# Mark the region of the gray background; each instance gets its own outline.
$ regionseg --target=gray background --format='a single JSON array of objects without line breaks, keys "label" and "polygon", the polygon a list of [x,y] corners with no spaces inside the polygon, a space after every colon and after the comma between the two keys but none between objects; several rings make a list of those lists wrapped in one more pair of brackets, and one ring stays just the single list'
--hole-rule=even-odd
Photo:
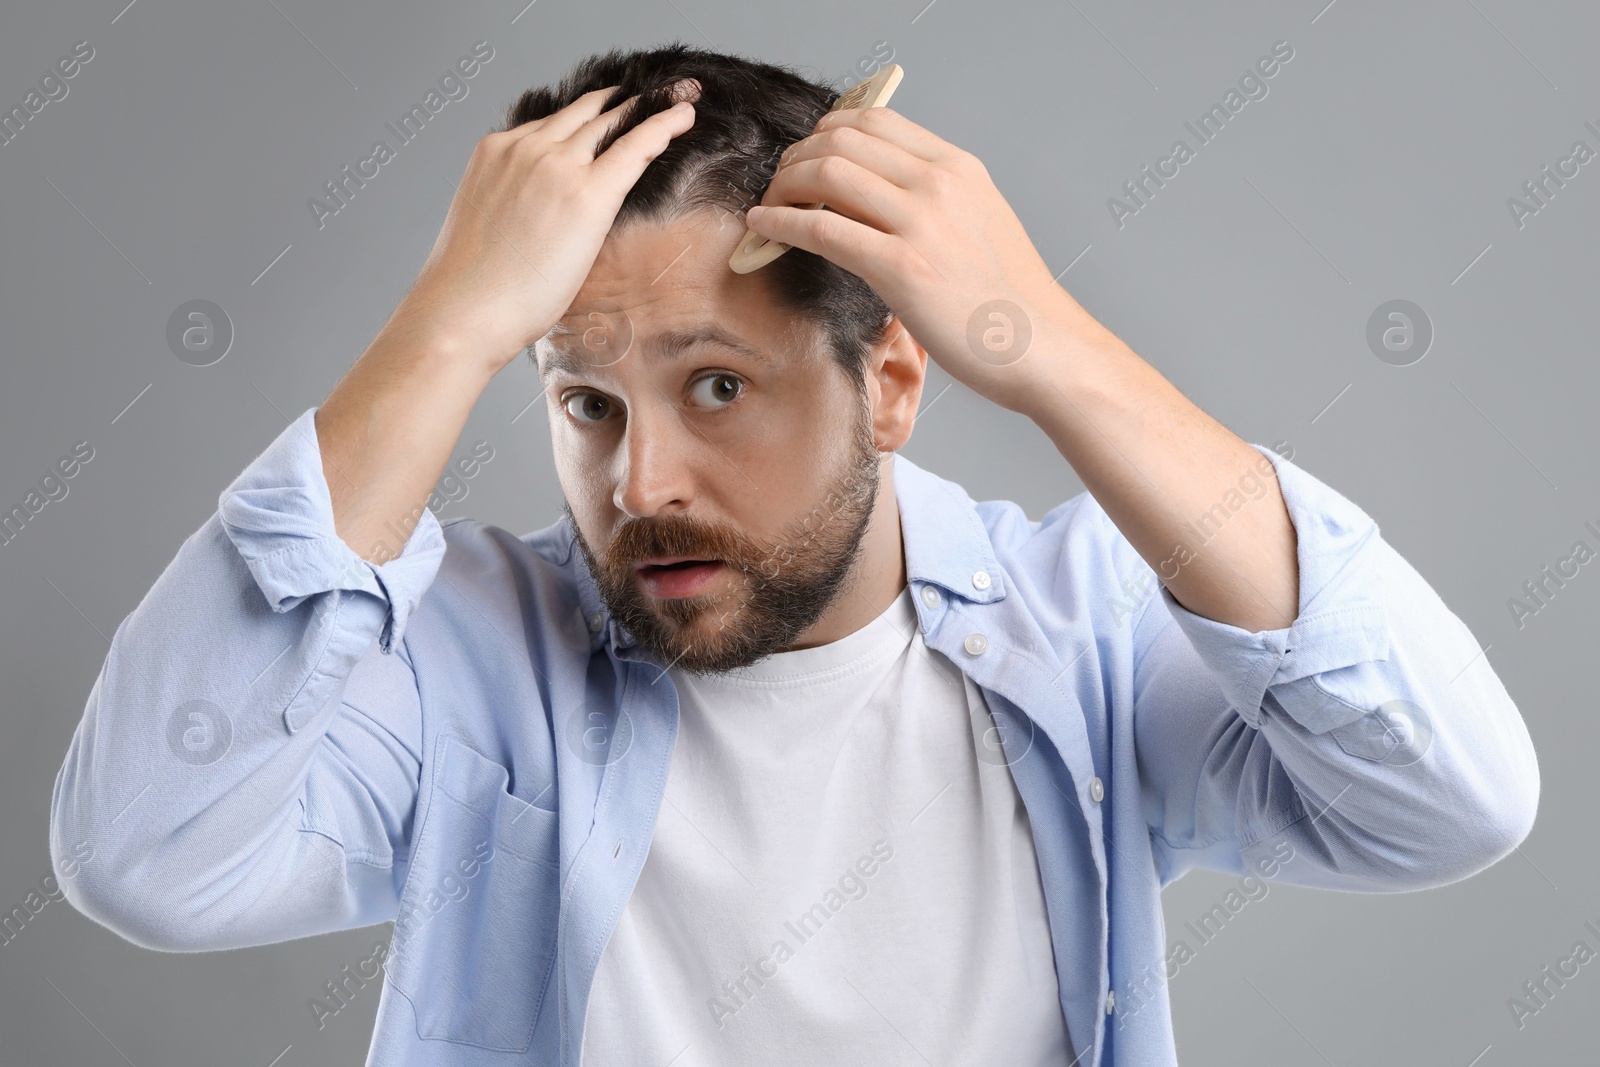
[{"label": "gray background", "polygon": [[[46,832],[52,781],[114,631],[232,479],[296,414],[318,403],[376,332],[421,267],[471,149],[520,89],[554,80],[590,51],[686,40],[842,79],[883,40],[907,74],[891,106],[985,160],[1063,286],[1197,403],[1247,440],[1292,447],[1296,462],[1367,509],[1483,644],[1531,728],[1544,776],[1540,818],[1521,850],[1476,878],[1428,893],[1365,896],[1273,887],[1178,973],[1171,990],[1184,1063],[1564,1064],[1593,1061],[1600,962],[1591,963],[1519,1032],[1505,1002],[1588,933],[1600,880],[1592,829],[1600,788],[1587,668],[1594,660],[1600,565],[1591,564],[1520,630],[1506,602],[1599,522],[1593,320],[1600,162],[1591,163],[1519,230],[1505,202],[1600,122],[1599,18],[1571,3],[1474,0],[1189,4],[906,2],[766,4],[695,1],[457,5],[114,2],[8,8],[0,35],[0,108],[10,109],[80,39],[96,56],[0,155],[0,321],[6,350],[0,408],[0,502],[9,509],[80,439],[95,457],[0,555],[0,912],[20,903],[50,869]],[[361,1064],[378,988],[318,1029],[306,1001],[389,934],[385,926],[243,951],[176,956],[137,949],[61,903],[51,903],[0,954],[0,1061],[22,1065]],[[1013,498],[1035,518],[1082,487],[1041,431],[960,387],[930,363],[926,407],[906,454],[984,498]],[[442,515],[469,514],[521,533],[555,521],[560,503],[544,409],[532,369],[518,361],[490,385],[461,440],[489,440],[497,456]],[[305,203],[482,38],[496,54],[456,100],[319,231]],[[1211,144],[1120,230],[1105,201],[1169,145],[1279,39],[1296,54]],[[227,357],[205,368],[179,362],[164,340],[169,314],[192,298],[216,301],[238,331]],[[1396,297],[1419,303],[1437,332],[1426,358],[1402,368],[1378,360],[1364,339],[1369,314]],[[1218,903],[1235,879],[1200,871],[1166,891],[1169,933]]]}]

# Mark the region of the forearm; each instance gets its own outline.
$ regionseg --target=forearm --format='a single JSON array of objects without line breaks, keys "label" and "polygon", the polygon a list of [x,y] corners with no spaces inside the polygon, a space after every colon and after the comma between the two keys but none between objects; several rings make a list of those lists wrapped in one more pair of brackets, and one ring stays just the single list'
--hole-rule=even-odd
[{"label": "forearm", "polygon": [[1045,432],[1116,525],[1183,606],[1194,613],[1253,632],[1290,626],[1298,612],[1298,571],[1295,533],[1269,460],[1184,397],[1163,376],[1067,297],[1035,338],[1035,349],[1017,367],[1030,373],[1029,401],[1020,409]]},{"label": "forearm", "polygon": [[445,467],[475,403],[495,371],[467,338],[424,315],[402,308],[391,319],[318,409],[314,420],[339,538],[364,559],[380,564],[399,555]]}]

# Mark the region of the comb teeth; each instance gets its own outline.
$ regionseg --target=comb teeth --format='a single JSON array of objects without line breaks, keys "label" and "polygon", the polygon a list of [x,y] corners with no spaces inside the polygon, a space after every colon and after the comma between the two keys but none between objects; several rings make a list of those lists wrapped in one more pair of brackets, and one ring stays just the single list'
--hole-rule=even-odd
[{"label": "comb teeth", "polygon": [[870,83],[864,81],[859,83],[838,98],[830,110],[840,110],[855,107],[865,97]]}]

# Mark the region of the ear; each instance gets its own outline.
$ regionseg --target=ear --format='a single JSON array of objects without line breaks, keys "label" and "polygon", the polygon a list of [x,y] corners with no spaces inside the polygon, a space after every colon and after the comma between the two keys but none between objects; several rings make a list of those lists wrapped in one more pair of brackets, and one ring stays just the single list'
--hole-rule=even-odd
[{"label": "ear", "polygon": [[885,341],[873,349],[868,362],[867,385],[873,400],[873,431],[875,444],[881,453],[897,451],[910,437],[922,394],[928,356],[922,345],[915,340],[899,318],[891,311],[887,317],[889,323]]}]

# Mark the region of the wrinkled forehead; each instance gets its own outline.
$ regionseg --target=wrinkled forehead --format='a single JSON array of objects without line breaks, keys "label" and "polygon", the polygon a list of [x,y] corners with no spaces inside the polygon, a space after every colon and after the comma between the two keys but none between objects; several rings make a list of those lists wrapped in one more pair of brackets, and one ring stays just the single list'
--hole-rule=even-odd
[{"label": "wrinkled forehead", "polygon": [[720,232],[714,214],[699,212],[667,223],[633,223],[609,235],[570,307],[534,349],[542,377],[561,371],[591,371],[605,368],[628,358],[672,360],[698,350],[718,350],[732,357],[768,363],[781,356],[796,357],[816,348],[818,330],[776,302],[771,289],[775,276],[770,270],[740,274],[727,267],[727,259],[743,236],[743,223]]},{"label": "wrinkled forehead", "polygon": [[564,318],[536,347],[541,378],[566,374],[575,377],[617,366],[631,359],[654,366],[716,351],[734,359],[772,369],[793,347],[791,338],[750,337],[741,333],[737,323],[708,317],[674,324],[657,322],[646,316],[641,323],[627,309],[605,303]]}]

